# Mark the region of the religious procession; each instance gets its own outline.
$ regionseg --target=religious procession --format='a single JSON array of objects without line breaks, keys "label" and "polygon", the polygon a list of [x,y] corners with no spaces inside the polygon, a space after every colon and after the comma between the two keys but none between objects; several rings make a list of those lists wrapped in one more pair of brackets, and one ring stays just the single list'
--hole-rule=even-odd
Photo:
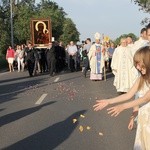
[{"label": "religious procession", "polygon": [[[99,21],[96,11],[99,10],[99,5],[106,6],[98,3],[82,2],[77,2],[79,9],[76,8],[77,3],[67,2],[67,6],[71,8],[70,12],[76,11],[75,19],[80,20],[80,24],[84,23],[85,35],[83,39],[79,39],[80,34],[72,20],[68,17],[63,8],[58,6],[56,2],[52,1],[42,1],[38,3],[34,1],[16,1],[10,0],[9,4],[4,1],[0,2],[0,12],[5,15],[0,15],[0,22],[3,26],[0,25],[2,32],[0,36],[0,120],[0,149],[13,150],[106,150],[150,150],[150,50],[150,22],[146,20],[146,25],[139,30],[137,38],[133,33],[123,34],[128,32],[121,22],[121,18],[113,20],[113,18],[104,15],[105,20],[102,22],[103,16]],[[122,29],[120,37],[115,40],[111,38],[113,34],[119,33],[119,28]],[[10,6],[10,27],[7,20],[8,6]],[[126,5],[125,4],[118,7],[116,2],[116,8],[123,8],[118,12],[121,14]],[[111,26],[115,22],[119,23],[115,31]],[[109,1],[107,11],[112,7]],[[133,15],[127,23],[131,24]],[[97,18],[92,22],[93,28],[90,24],[93,18]],[[82,12],[79,13],[80,7],[82,3]],[[79,18],[85,13],[84,19]],[[129,25],[130,31],[134,29]],[[147,3],[142,8],[147,8]],[[109,11],[109,16],[114,13]],[[102,23],[105,23],[104,28],[102,28]],[[96,12],[91,17],[92,12]],[[135,0],[135,4],[139,3]],[[94,9],[90,6],[95,6]],[[98,29],[95,28],[98,24]]]},{"label": "religious procession", "polygon": [[[95,40],[92,44],[91,38],[87,38],[81,45],[76,45],[72,40],[65,48],[62,43],[54,42],[48,43],[48,46],[45,50],[41,49],[39,50],[32,46],[32,44],[17,46],[16,50],[12,49],[11,46],[7,49],[6,58],[8,61],[9,67],[9,71],[12,72],[16,71],[18,72],[25,72],[25,67],[28,72],[30,77],[36,76],[45,73],[49,73],[50,77],[54,77],[58,76],[60,72],[68,71],[73,73],[79,71],[77,72],[81,72],[83,78],[88,78],[93,82],[99,81],[103,80],[107,82],[106,74],[110,72],[114,75],[114,79],[113,84],[115,86],[116,90],[120,96],[111,99],[105,100],[97,100],[95,105],[93,106],[95,111],[101,110],[107,106],[107,105],[125,101],[133,97],[134,96],[136,100],[132,102],[126,103],[112,107],[108,108],[108,113],[113,116],[117,116],[122,111],[129,108],[133,107],[133,112],[130,120],[128,125],[128,129],[132,130],[138,115],[137,131],[135,141],[134,150],[150,150],[149,143],[150,139],[149,130],[149,118],[148,120],[149,112],[149,71],[147,71],[149,67],[150,62],[150,23],[146,28],[142,28],[140,32],[140,37],[138,41],[133,41],[132,37],[123,37],[120,41],[120,45],[114,45],[114,43],[110,42],[109,38],[101,40],[101,35],[97,32],[94,36]],[[140,107],[136,107],[146,102],[148,103]],[[14,61],[16,61],[18,65],[14,66]]]}]

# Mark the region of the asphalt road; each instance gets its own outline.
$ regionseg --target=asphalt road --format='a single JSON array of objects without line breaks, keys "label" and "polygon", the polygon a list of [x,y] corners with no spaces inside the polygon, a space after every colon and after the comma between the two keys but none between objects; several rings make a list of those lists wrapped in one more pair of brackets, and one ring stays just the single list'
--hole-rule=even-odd
[{"label": "asphalt road", "polygon": [[83,77],[81,72],[68,73],[66,72],[59,74],[53,77],[49,77],[49,75],[45,74],[30,78],[27,72],[20,73],[16,72],[8,73],[10,72],[0,73],[0,149],[11,150],[88,150],[132,150],[134,144],[135,130],[131,131],[128,131],[127,126],[130,116],[131,110],[125,111],[115,118],[108,115],[106,109],[95,113],[92,108],[95,103],[96,99],[100,99],[112,97],[117,95],[116,91],[113,85],[113,77],[111,73],[107,74],[107,81],[90,81],[89,77],[85,78]]}]

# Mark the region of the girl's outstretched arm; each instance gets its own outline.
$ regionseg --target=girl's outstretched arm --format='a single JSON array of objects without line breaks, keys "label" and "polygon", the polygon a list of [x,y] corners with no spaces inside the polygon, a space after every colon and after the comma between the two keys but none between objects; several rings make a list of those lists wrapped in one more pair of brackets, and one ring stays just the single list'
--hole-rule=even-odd
[{"label": "girl's outstretched arm", "polygon": [[118,105],[107,109],[108,110],[108,114],[111,114],[111,116],[118,116],[123,110],[128,109],[133,107],[138,106],[144,103],[146,103],[150,101],[150,90],[142,97],[137,99],[130,102]]},{"label": "girl's outstretched arm", "polygon": [[126,101],[132,98],[135,94],[137,92],[140,79],[137,79],[135,83],[131,89],[127,93],[114,98],[102,100],[97,100],[95,105],[93,106],[95,111],[101,110],[110,104],[118,103],[121,102]]}]

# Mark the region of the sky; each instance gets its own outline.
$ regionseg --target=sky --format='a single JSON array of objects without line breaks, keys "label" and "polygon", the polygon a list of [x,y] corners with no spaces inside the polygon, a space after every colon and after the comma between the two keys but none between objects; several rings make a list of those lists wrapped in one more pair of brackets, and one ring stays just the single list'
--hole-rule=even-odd
[{"label": "sky", "polygon": [[[97,31],[98,32],[102,35],[108,36],[113,40],[114,40],[118,37],[123,34],[133,33],[137,36],[141,35],[140,34],[140,30],[144,27],[141,23],[142,19],[146,18],[144,17],[149,17],[149,14],[142,11],[139,11],[139,7],[131,0],[52,0],[55,2],[61,7],[62,7],[67,14],[67,16],[65,17],[71,18],[76,25],[76,27],[78,30],[80,34],[80,41],[84,40],[89,37],[93,40],[94,40],[94,35]],[[36,0],[37,4],[38,3],[42,0]]]}]

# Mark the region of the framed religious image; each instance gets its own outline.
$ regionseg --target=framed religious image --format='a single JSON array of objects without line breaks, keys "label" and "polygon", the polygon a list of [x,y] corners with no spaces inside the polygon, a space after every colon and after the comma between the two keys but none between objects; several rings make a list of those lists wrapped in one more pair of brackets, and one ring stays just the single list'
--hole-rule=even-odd
[{"label": "framed religious image", "polygon": [[35,47],[41,47],[39,48],[46,47],[47,47],[48,43],[51,42],[52,38],[51,23],[50,19],[31,19],[31,25],[30,23],[31,32],[31,36],[32,42]]}]

